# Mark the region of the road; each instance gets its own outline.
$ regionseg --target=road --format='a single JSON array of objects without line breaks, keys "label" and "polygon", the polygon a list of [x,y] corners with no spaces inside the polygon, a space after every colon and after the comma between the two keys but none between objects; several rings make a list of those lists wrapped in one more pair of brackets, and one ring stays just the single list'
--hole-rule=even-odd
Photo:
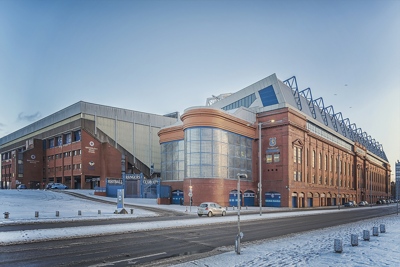
[{"label": "road", "polygon": [[[0,247],[0,266],[44,266],[154,266],[160,265],[160,260],[163,260],[161,265],[178,263],[177,259],[181,262],[204,253],[215,252],[216,248],[234,245],[234,240],[238,230],[237,223],[220,223],[173,229],[164,229],[105,236],[65,240],[5,246]],[[340,212],[283,218],[268,219],[268,213],[263,214],[266,220],[241,221],[241,231],[245,234],[242,243],[260,240],[301,232],[348,223],[395,213],[397,210],[395,204],[372,209],[367,207],[353,208],[353,212]],[[199,219],[206,220],[210,218],[203,217]]]}]

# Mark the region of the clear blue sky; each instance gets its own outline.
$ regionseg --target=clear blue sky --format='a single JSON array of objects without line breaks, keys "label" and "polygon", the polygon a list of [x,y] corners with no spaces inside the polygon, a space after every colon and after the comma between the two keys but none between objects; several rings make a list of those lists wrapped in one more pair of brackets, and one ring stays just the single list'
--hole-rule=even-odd
[{"label": "clear blue sky", "polygon": [[343,0],[331,1],[317,0],[211,1],[181,0],[145,1],[96,1],[0,0],[0,137],[5,135],[81,100],[101,104],[160,114],[183,110],[192,106],[205,105],[207,96],[230,92],[235,92],[273,73],[283,80],[296,75],[300,89],[311,88],[314,98],[323,97],[326,106],[333,105],[335,112],[339,112],[382,144],[392,166],[400,157],[400,0]]}]

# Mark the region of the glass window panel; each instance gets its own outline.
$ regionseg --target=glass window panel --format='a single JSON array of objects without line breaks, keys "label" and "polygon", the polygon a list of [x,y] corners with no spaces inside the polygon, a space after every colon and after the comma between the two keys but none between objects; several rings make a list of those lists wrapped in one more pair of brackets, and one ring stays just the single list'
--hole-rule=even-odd
[{"label": "glass window panel", "polygon": [[279,162],[280,160],[280,154],[274,154],[274,162]]},{"label": "glass window panel", "polygon": [[193,141],[191,142],[190,143],[190,152],[188,153],[193,153],[200,152],[200,141]]},{"label": "glass window panel", "polygon": [[190,155],[190,165],[200,165],[200,153],[193,153],[191,154]]},{"label": "glass window panel", "polygon": [[228,143],[229,137],[227,136],[229,136],[228,132],[220,130],[219,130],[221,134],[220,137],[219,141],[224,143]]},{"label": "glass window panel", "polygon": [[212,142],[210,141],[202,141],[201,144],[201,151],[205,153],[211,153],[212,151]]},{"label": "glass window panel", "polygon": [[268,154],[270,155],[266,155],[266,163],[271,163],[272,161],[272,155]]},{"label": "glass window panel", "polygon": [[190,141],[199,140],[200,140],[200,129],[202,128],[193,128],[189,129],[190,136],[189,134]]},{"label": "glass window panel", "polygon": [[212,140],[212,129],[210,128],[201,128],[201,140]]},{"label": "glass window panel", "polygon": [[207,178],[212,177],[212,166],[204,166],[204,164],[201,168],[201,175],[202,173],[201,177],[203,178]]},{"label": "glass window panel", "polygon": [[206,153],[202,153],[201,156],[201,163],[202,167],[205,165],[212,165],[212,158],[210,154]]},{"label": "glass window panel", "polygon": [[200,166],[191,166],[190,169],[190,177],[196,178],[201,177],[200,174]]}]

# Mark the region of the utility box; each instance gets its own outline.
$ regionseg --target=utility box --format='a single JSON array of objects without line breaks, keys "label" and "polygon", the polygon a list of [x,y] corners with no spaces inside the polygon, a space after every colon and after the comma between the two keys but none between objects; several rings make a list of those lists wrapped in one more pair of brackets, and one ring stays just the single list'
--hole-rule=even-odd
[{"label": "utility box", "polygon": [[370,239],[370,231],[368,230],[363,230],[363,238],[365,241],[369,241]]},{"label": "utility box", "polygon": [[358,235],[354,234],[351,234],[351,245],[354,246],[358,246]]},{"label": "utility box", "polygon": [[334,242],[334,249],[336,253],[342,253],[343,250],[342,245],[342,240],[338,239],[335,239]]}]

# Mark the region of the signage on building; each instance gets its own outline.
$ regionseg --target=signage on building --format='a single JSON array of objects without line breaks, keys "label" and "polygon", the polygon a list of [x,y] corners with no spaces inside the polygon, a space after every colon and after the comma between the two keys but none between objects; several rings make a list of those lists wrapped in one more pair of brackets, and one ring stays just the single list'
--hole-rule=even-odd
[{"label": "signage on building", "polygon": [[140,174],[125,174],[125,179],[128,180],[140,180]]},{"label": "signage on building", "polygon": [[97,152],[95,151],[99,148],[94,147],[94,143],[95,142],[91,141],[89,142],[89,146],[84,147],[88,150],[88,153],[93,153],[93,154]]}]

